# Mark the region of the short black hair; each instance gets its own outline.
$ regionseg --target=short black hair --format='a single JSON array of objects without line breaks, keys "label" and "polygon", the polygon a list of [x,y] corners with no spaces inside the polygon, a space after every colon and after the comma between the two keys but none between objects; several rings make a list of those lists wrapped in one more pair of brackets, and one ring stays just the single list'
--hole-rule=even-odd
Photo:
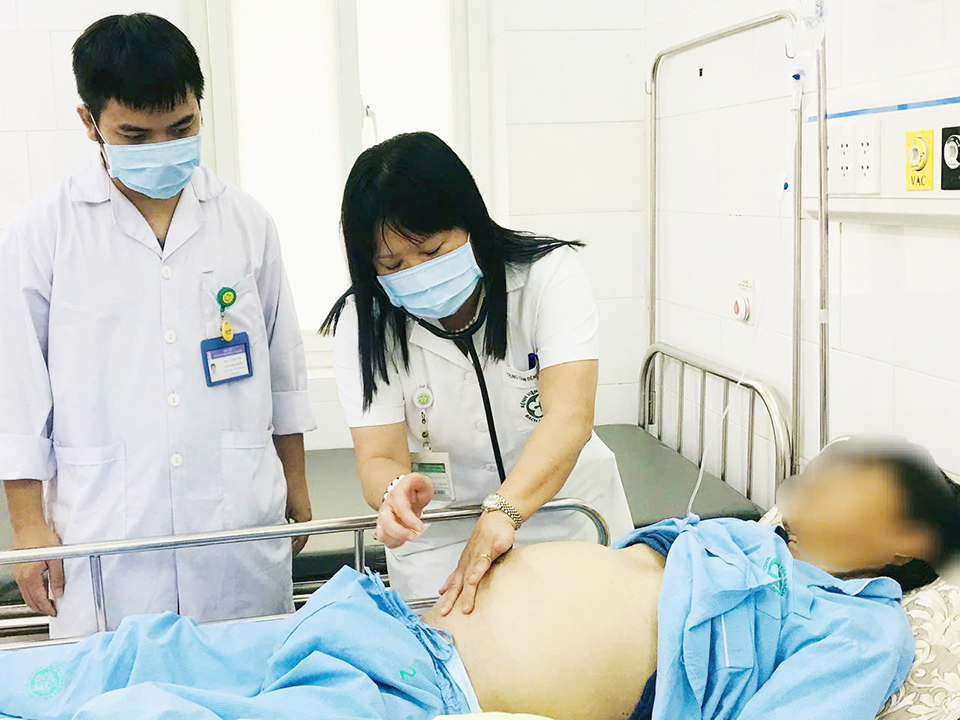
[{"label": "short black hair", "polygon": [[198,101],[203,97],[204,80],[196,50],[183,32],[168,20],[148,13],[136,13],[129,15],[112,15],[99,20],[88,27],[73,45],[73,69],[79,95],[97,122],[110,98],[134,110],[171,110],[186,100],[191,91]]},{"label": "short black hair", "polygon": [[863,466],[881,466],[891,470],[906,501],[906,513],[908,518],[933,530],[938,538],[934,557],[927,560],[914,559],[903,565],[891,565],[881,569],[877,574],[893,578],[905,592],[926,585],[939,577],[937,569],[947,560],[960,554],[960,486],[948,477],[925,448],[900,438],[856,436],[836,441],[827,447],[810,465],[811,470],[824,463],[842,463]]}]

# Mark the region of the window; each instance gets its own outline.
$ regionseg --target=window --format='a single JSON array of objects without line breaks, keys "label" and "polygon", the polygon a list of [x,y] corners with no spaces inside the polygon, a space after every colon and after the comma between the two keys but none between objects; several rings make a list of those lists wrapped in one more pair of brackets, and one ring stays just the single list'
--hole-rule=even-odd
[{"label": "window", "polygon": [[315,332],[333,303],[349,283],[339,230],[339,212],[343,185],[354,160],[364,148],[401,132],[431,130],[450,144],[468,161],[471,149],[469,134],[467,91],[462,85],[469,82],[466,53],[467,17],[465,0],[286,0],[281,4],[252,0],[205,0],[207,46],[200,53],[209,57],[211,115],[215,118],[216,169],[263,204],[275,219],[311,366],[323,363],[324,345]]}]

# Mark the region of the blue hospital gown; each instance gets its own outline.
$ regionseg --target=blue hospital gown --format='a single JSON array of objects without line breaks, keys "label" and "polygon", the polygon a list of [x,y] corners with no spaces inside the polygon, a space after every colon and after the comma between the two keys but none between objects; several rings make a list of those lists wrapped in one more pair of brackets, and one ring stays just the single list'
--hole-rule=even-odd
[{"label": "blue hospital gown", "polygon": [[442,632],[424,625],[393,592],[386,590],[378,578],[344,568],[295,614],[283,620],[203,626],[172,614],[136,616],[124,620],[116,632],[99,634],[75,646],[54,646],[0,653],[0,716],[47,720],[136,718],[140,720],[380,720],[430,720],[440,715],[470,712],[469,702],[446,668],[455,651]]},{"label": "blue hospital gown", "polygon": [[616,545],[622,548],[643,542],[667,556],[658,609],[658,657],[653,720],[873,720],[885,701],[904,683],[914,658],[914,639],[901,601],[900,585],[888,578],[841,581],[805,562],[793,560],[786,543],[772,529],[750,522],[728,519],[701,521],[694,514],[683,520],[669,520],[634,531]]}]

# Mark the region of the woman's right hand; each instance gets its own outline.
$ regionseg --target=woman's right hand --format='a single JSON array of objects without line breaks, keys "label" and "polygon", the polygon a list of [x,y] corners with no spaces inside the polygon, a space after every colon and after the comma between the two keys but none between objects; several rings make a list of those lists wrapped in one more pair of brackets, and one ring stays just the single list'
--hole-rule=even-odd
[{"label": "woman's right hand", "polygon": [[389,548],[394,549],[409,541],[415,540],[424,530],[424,524],[420,519],[423,510],[433,498],[433,487],[429,478],[419,473],[406,474],[390,491],[379,508],[375,538]]}]

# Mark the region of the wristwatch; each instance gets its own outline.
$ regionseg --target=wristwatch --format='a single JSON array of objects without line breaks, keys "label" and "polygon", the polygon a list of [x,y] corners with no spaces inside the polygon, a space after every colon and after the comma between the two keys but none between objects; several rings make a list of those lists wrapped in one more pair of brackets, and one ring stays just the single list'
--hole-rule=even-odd
[{"label": "wristwatch", "polygon": [[514,507],[502,496],[498,493],[494,493],[487,496],[482,502],[481,507],[485,513],[497,511],[501,511],[509,517],[514,524],[515,529],[519,530],[524,521],[524,519],[520,512]]}]

